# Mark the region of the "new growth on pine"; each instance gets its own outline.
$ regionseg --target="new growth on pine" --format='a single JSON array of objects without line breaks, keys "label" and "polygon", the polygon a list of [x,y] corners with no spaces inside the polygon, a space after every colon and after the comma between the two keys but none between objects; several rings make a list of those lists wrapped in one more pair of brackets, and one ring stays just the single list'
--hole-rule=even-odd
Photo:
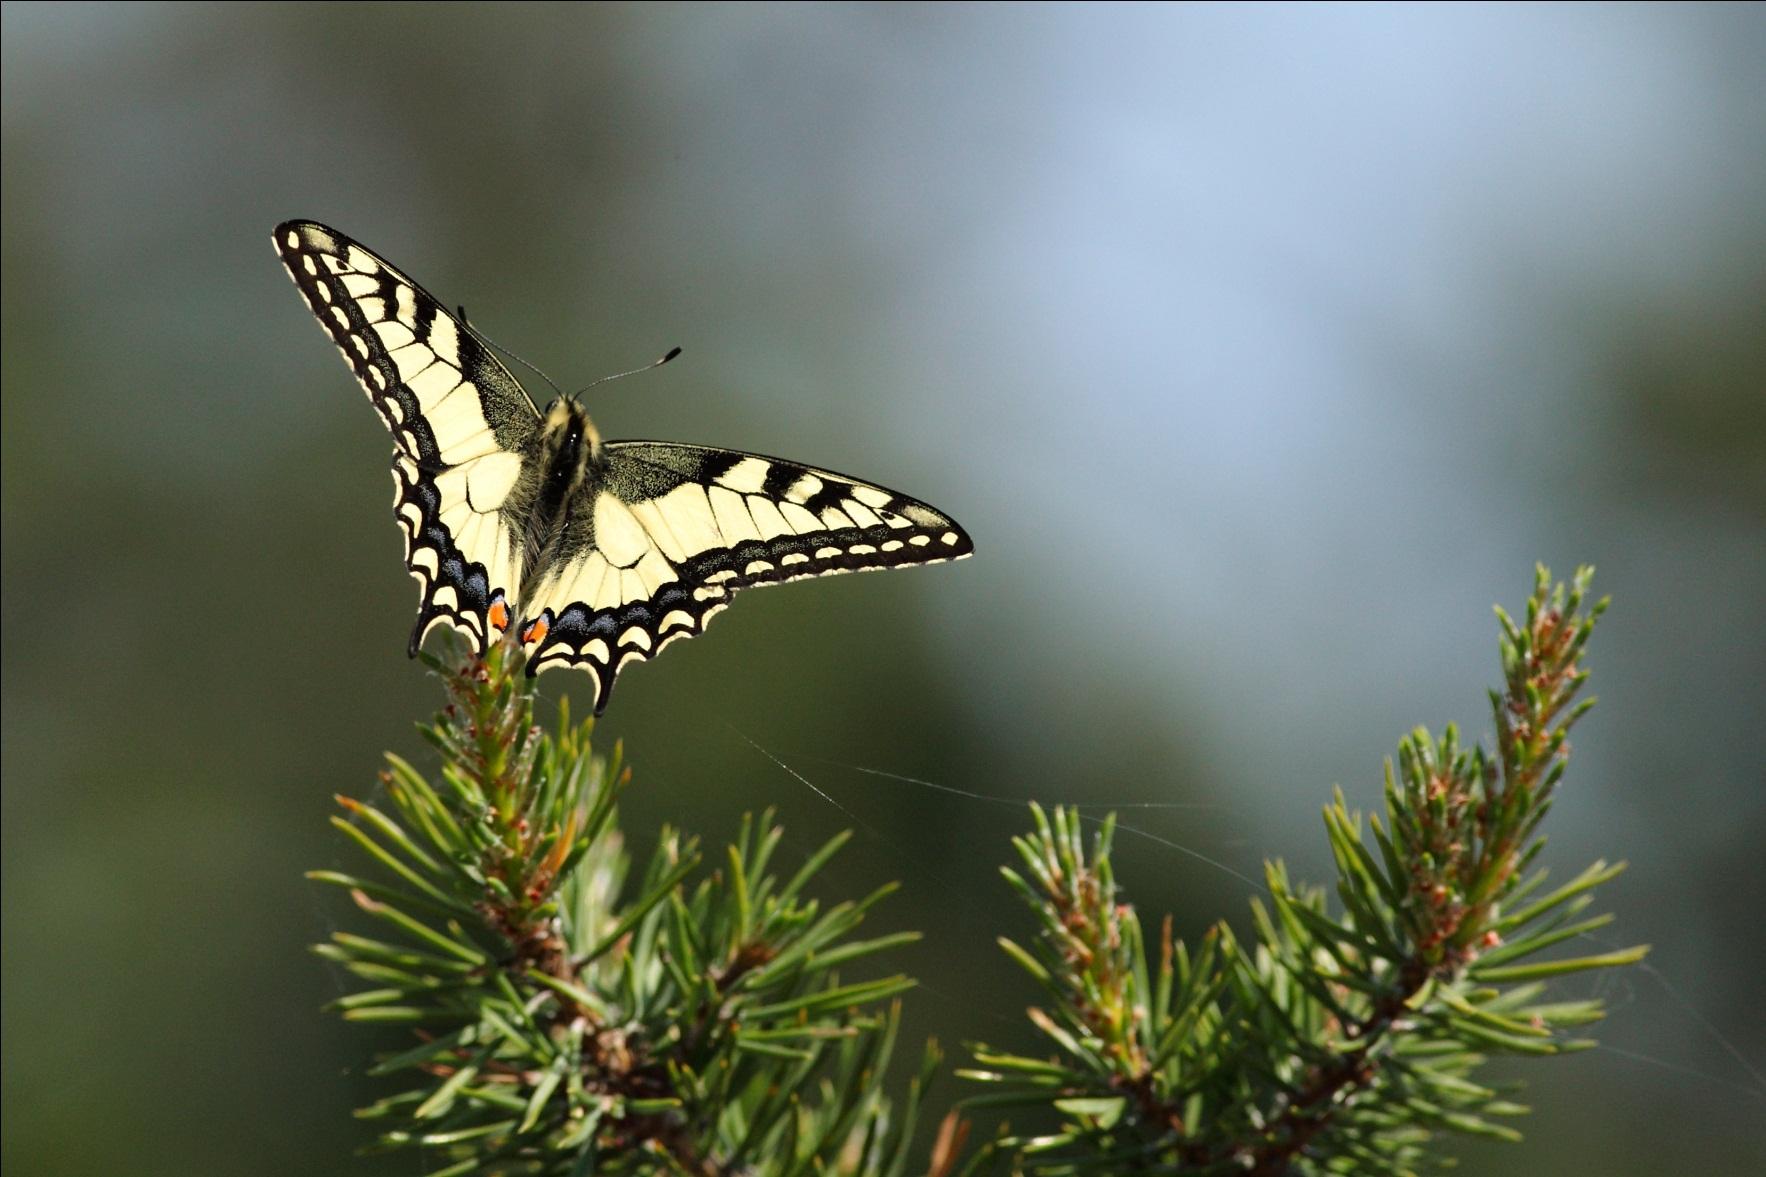
[{"label": "new growth on pine", "polygon": [[1406,736],[1386,773],[1383,814],[1362,818],[1338,792],[1323,813],[1338,876],[1332,889],[1296,884],[1272,861],[1245,940],[1220,922],[1191,947],[1175,939],[1167,916],[1150,944],[1113,876],[1111,817],[1086,841],[1077,812],[1037,807],[1004,878],[1033,914],[1035,938],[999,941],[1043,993],[1027,1015],[1046,1052],[1036,1056],[972,1045],[968,1092],[923,1142],[915,1131],[940,1053],[929,1043],[905,1077],[891,1073],[902,996],[914,982],[877,964],[914,934],[858,938],[863,915],[891,889],[833,904],[813,896],[813,883],[844,834],[784,878],[773,859],[782,834],[770,813],[743,823],[733,843],[709,861],[693,837],[666,827],[637,871],[616,808],[631,772],[590,747],[591,722],[535,723],[532,689],[512,648],[433,668],[447,685],[448,705],[423,731],[440,761],[432,776],[392,756],[375,803],[343,798],[336,826],[372,865],[368,873],[314,872],[311,877],[343,888],[380,934],[338,932],[316,949],[368,986],[334,1003],[345,1019],[408,1027],[411,1045],[372,1063],[390,1093],[357,1113],[377,1129],[372,1149],[423,1151],[428,1174],[961,1175],[984,1173],[1408,1174],[1441,1159],[1447,1132],[1520,1139],[1507,1121],[1525,1108],[1477,1074],[1492,1055],[1553,1055],[1593,1045],[1571,1032],[1602,1016],[1599,1002],[1555,1000],[1545,989],[1556,977],[1638,961],[1644,948],[1572,957],[1547,953],[1609,922],[1586,914],[1594,888],[1623,869],[1598,863],[1548,891],[1539,828],[1569,761],[1568,731],[1588,709],[1581,655],[1605,602],[1588,599],[1589,569],[1555,586],[1542,567],[1521,622],[1499,611],[1503,686],[1491,693],[1494,745],[1463,745],[1454,727]]},{"label": "new growth on pine", "polygon": [[805,889],[845,839],[836,837],[784,882],[768,870],[782,833],[769,816],[746,823],[718,866],[707,869],[695,840],[665,827],[643,869],[634,878],[615,804],[630,779],[617,749],[605,760],[590,750],[590,722],[573,723],[563,707],[552,732],[534,725],[530,684],[509,648],[498,646],[484,662],[434,667],[448,685],[449,704],[424,733],[441,756],[434,780],[394,756],[381,776],[385,807],[345,798],[337,827],[379,865],[384,881],[327,871],[310,877],[340,886],[385,929],[381,938],[339,932],[317,950],[372,986],[335,1003],[348,1020],[409,1025],[414,1044],[372,1066],[399,1089],[358,1113],[381,1127],[376,1148],[424,1150],[449,1162],[430,1176],[470,1174],[903,1172],[921,1078],[893,1102],[880,1087],[895,1044],[897,1011],[890,1001],[912,985],[899,974],[846,983],[838,971],[915,937],[854,938],[865,912],[889,890],[825,907]]}]

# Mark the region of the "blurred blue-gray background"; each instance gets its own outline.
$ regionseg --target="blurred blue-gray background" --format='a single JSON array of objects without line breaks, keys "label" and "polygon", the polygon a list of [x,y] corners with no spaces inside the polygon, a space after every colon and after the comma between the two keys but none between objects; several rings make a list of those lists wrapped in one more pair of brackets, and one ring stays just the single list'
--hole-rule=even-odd
[{"label": "blurred blue-gray background", "polygon": [[[852,471],[936,502],[975,535],[972,562],[752,593],[704,637],[626,675],[602,731],[625,739],[638,776],[627,818],[641,849],[665,820],[721,841],[745,810],[776,806],[796,855],[856,819],[864,829],[823,884],[831,897],[902,879],[876,923],[928,933],[899,963],[926,982],[910,1003],[909,1036],[1032,1046],[1019,1012],[1036,997],[991,941],[1029,930],[995,876],[1023,810],[858,773],[857,765],[1005,798],[1164,803],[1123,816],[1155,837],[1122,840],[1129,897],[1192,934],[1220,915],[1240,922],[1262,856],[1329,877],[1318,811],[1335,782],[1361,807],[1377,804],[1380,760],[1409,725],[1457,720],[1479,733],[1496,664],[1491,602],[1520,603],[1537,559],[1563,573],[1591,561],[1615,603],[1591,657],[1601,698],[1549,827],[1559,875],[1600,856],[1633,864],[1602,898],[1620,917],[1607,943],[1653,942],[1652,967],[1598,984],[1613,1008],[1599,1052],[1502,1069],[1536,1104],[1523,1148],[1458,1145],[1470,1173],[1754,1173],[1766,1168],[1766,867],[1766,329],[1766,8],[1756,5],[1429,7],[9,6],[4,7],[4,1167],[19,1174],[416,1173],[415,1161],[354,1160],[367,1038],[317,1010],[341,984],[304,946],[349,920],[301,871],[351,861],[326,826],[333,791],[369,792],[381,750],[423,755],[410,724],[436,705],[437,687],[402,651],[415,600],[389,511],[388,439],[271,254],[272,224],[311,216],[365,240],[570,387],[684,346],[677,364],[591,394],[602,432],[736,445]],[[840,802],[836,810],[751,747],[753,740]]]}]

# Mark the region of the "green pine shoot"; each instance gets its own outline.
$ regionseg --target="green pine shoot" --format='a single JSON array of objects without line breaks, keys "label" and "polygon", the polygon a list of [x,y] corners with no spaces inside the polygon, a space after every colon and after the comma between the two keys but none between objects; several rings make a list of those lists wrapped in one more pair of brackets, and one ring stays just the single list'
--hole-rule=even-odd
[{"label": "green pine shoot", "polygon": [[1605,602],[1586,598],[1591,569],[1555,587],[1542,567],[1523,622],[1499,614],[1504,688],[1493,695],[1495,750],[1462,747],[1456,730],[1412,733],[1387,771],[1384,818],[1361,819],[1338,794],[1323,815],[1338,874],[1333,892],[1293,884],[1279,861],[1266,867],[1268,900],[1254,902],[1250,944],[1218,924],[1193,948],[1174,941],[1167,917],[1150,953],[1138,917],[1117,891],[1111,865],[1113,822],[1106,821],[1086,848],[1077,813],[1034,809],[1035,832],[1015,841],[1021,866],[1002,872],[1036,917],[1040,933],[1030,946],[1001,943],[1043,989],[1047,1003],[1028,1014],[1054,1050],[1040,1059],[974,1047],[975,1066],[961,1074],[992,1089],[965,1101],[967,1108],[1041,1108],[1060,1124],[1056,1131],[1000,1137],[989,1151],[1024,1173],[1409,1174],[1430,1159],[1442,1131],[1518,1140],[1508,1121],[1525,1109],[1478,1074],[1491,1055],[1555,1055],[1592,1045],[1572,1032],[1602,1015],[1599,1001],[1560,1001],[1545,992],[1551,978],[1639,961],[1645,948],[1570,957],[1548,953],[1609,922],[1585,915],[1594,888],[1623,869],[1598,862],[1562,886],[1546,891],[1538,828],[1569,761],[1568,731],[1593,701],[1576,699],[1587,677],[1580,656]]},{"label": "green pine shoot", "polygon": [[919,1093],[938,1057],[930,1047],[905,1099],[890,1100],[881,1088],[897,1035],[896,998],[913,984],[900,974],[848,981],[840,972],[916,937],[855,938],[866,911],[890,890],[826,907],[806,893],[816,873],[846,839],[836,837],[784,882],[771,867],[782,832],[768,816],[745,822],[734,844],[708,865],[693,838],[665,828],[643,868],[635,872],[617,821],[617,799],[631,778],[619,759],[592,753],[589,722],[574,724],[563,708],[552,734],[534,725],[531,688],[513,651],[499,644],[486,659],[455,668],[431,663],[447,684],[450,703],[424,733],[440,754],[441,769],[433,778],[395,757],[381,777],[384,805],[339,798],[346,815],[333,821],[375,869],[363,875],[315,871],[313,879],[344,887],[375,930],[338,933],[316,949],[367,985],[334,1003],[345,1019],[408,1027],[410,1046],[375,1062],[392,1092],[358,1114],[376,1126],[378,1148],[423,1150],[430,1177],[487,1174],[679,1173],[688,1174],[903,1173]]}]

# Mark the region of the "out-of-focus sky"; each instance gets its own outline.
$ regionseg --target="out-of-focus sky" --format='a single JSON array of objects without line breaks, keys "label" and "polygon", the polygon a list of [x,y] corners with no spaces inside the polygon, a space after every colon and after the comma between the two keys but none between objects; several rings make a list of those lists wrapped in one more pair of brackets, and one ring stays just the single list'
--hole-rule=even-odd
[{"label": "out-of-focus sky", "polygon": [[[748,447],[874,478],[951,511],[977,540],[972,562],[749,594],[705,636],[623,676],[602,732],[624,738],[638,777],[626,820],[640,848],[664,820],[720,842],[744,810],[776,806],[798,853],[857,818],[863,833],[825,883],[832,897],[903,879],[879,926],[923,928],[908,1033],[1032,1046],[1018,1013],[1035,997],[992,940],[1030,932],[994,875],[1023,812],[854,771],[867,766],[996,797],[1179,805],[1122,812],[1146,837],[1121,843],[1129,899],[1191,931],[1245,913],[1249,875],[1267,855],[1328,878],[1318,810],[1336,783],[1361,807],[1377,805],[1380,760],[1412,724],[1486,730],[1484,690],[1496,676],[1492,602],[1521,603],[1535,563],[1595,563],[1614,604],[1590,659],[1601,704],[1581,731],[1546,858],[1561,876],[1600,856],[1633,864],[1603,895],[1612,943],[1653,942],[1650,969],[1593,983],[1613,1005],[1599,1052],[1500,1070],[1529,1083],[1525,1146],[1455,1145],[1470,1173],[1756,1172],[1766,1166],[1765,934],[1766,753],[1766,8],[1756,5],[1405,7],[148,6],[7,4],[3,12],[4,1166],[19,1173],[415,1173],[414,1162],[354,1160],[368,1040],[317,1011],[342,983],[303,949],[349,917],[300,872],[349,861],[325,825],[334,791],[370,792],[380,750],[422,755],[410,725],[436,705],[436,686],[402,654],[414,600],[388,510],[387,439],[273,259],[268,230],[285,217],[319,218],[369,243],[568,387],[684,347],[675,365],[590,394],[602,432]],[[830,807],[748,743],[785,760],[850,811]]]}]

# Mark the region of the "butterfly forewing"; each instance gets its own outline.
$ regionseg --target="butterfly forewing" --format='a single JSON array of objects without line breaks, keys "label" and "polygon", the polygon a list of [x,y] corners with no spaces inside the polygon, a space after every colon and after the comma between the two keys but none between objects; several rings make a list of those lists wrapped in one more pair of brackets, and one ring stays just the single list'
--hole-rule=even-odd
[{"label": "butterfly forewing", "polygon": [[534,448],[540,427],[539,415],[519,383],[475,337],[422,288],[368,249],[324,225],[297,221],[277,226],[275,240],[279,255],[311,309],[357,377],[394,437],[395,511],[406,536],[406,565],[420,586],[422,604],[410,644],[413,654],[432,625],[445,622],[461,630],[479,651],[493,634],[497,603],[516,599],[519,570],[518,540],[534,482],[526,457]]}]

